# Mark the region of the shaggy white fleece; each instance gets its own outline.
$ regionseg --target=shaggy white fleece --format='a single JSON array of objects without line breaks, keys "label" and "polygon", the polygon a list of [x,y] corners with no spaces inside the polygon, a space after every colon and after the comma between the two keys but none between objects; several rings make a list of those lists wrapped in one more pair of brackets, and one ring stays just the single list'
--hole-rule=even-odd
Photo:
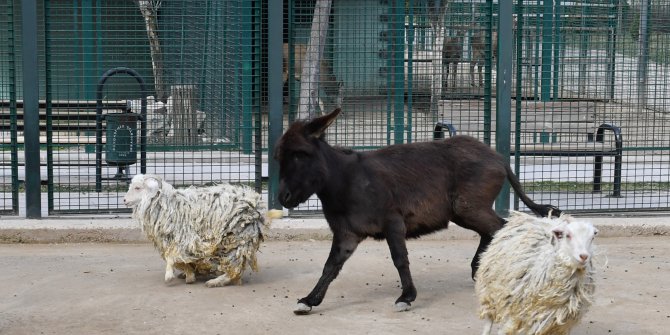
[{"label": "shaggy white fleece", "polygon": [[133,178],[124,202],[133,209],[133,217],[139,221],[144,232],[167,262],[166,281],[173,279],[172,267],[182,270],[186,276],[187,283],[195,281],[195,274],[221,277],[216,280],[209,280],[206,286],[221,286],[232,282],[238,283],[247,265],[257,272],[256,253],[263,238],[262,231],[266,226],[259,194],[247,187],[222,184],[206,187],[191,187],[184,189],[176,189],[156,175],[138,175]]},{"label": "shaggy white fleece", "polygon": [[566,214],[557,219],[539,218],[514,211],[503,229],[498,231],[489,247],[482,255],[476,278],[475,290],[481,306],[480,316],[490,321],[483,334],[489,334],[493,323],[501,323],[500,334],[568,334],[571,328],[578,323],[592,302],[595,289],[594,270],[592,263],[593,250],[591,242],[597,230],[589,223],[581,221],[575,221]]}]

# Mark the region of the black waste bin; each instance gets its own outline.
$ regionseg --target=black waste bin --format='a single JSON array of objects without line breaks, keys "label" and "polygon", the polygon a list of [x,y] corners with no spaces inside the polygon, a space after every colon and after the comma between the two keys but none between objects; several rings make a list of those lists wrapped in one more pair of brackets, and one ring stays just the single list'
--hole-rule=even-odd
[{"label": "black waste bin", "polygon": [[137,159],[137,125],[139,114],[133,113],[119,113],[115,114],[108,114],[104,116],[107,124],[106,129],[106,160],[109,165],[120,166],[128,166],[136,163]]}]

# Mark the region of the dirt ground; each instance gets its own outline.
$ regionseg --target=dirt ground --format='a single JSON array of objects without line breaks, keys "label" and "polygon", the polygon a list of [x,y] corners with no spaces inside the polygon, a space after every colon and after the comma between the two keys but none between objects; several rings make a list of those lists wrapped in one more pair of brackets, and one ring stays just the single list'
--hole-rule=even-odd
[{"label": "dirt ground", "polygon": [[[477,317],[477,306],[469,273],[470,259],[476,247],[475,240],[431,241],[409,242],[411,267],[419,295],[411,311],[398,313],[393,310],[393,302],[400,293],[398,276],[384,242],[365,241],[346,264],[339,277],[333,282],[323,303],[306,316],[296,316],[292,312],[298,298],[305,296],[317,281],[329,249],[329,241],[269,242],[263,245],[259,257],[261,272],[245,274],[245,285],[209,289],[201,282],[189,286],[180,281],[169,286],[163,283],[164,263],[149,244],[66,244],[0,245],[0,334],[364,334],[480,334],[484,322]],[[670,327],[670,237],[636,237],[632,238],[602,238],[597,240],[600,252],[597,294],[594,305],[573,334],[667,334]]]}]

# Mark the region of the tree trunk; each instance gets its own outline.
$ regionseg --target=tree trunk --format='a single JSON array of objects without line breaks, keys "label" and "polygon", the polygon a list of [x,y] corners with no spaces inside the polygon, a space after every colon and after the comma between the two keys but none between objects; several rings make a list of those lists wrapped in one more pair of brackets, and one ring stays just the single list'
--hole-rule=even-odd
[{"label": "tree trunk", "polygon": [[168,109],[171,121],[171,130],[168,135],[173,139],[174,144],[183,145],[194,145],[198,144],[198,134],[199,122],[195,104],[196,104],[196,89],[194,85],[174,85],[171,89],[172,108]]},{"label": "tree trunk", "polygon": [[155,90],[156,96],[156,100],[165,102],[167,98],[163,75],[163,60],[160,43],[158,35],[157,16],[157,12],[161,5],[161,1],[137,0],[138,5],[144,19],[148,38],[149,39],[153,73]]},{"label": "tree trunk", "polygon": [[448,0],[438,0],[432,3],[433,7],[432,13],[430,20],[431,27],[435,38],[434,51],[432,64],[432,73],[433,73],[431,86],[430,109],[433,115],[438,115],[438,102],[441,98],[442,94],[442,78],[444,70],[442,66],[443,62],[443,41],[445,37],[445,18],[447,11]]},{"label": "tree trunk", "polygon": [[316,116],[317,108],[320,110],[319,87],[319,71],[328,32],[329,18],[332,4],[332,0],[317,0],[315,5],[311,30],[309,43],[303,64],[301,76],[301,82],[300,97],[297,115],[298,119],[310,119]]}]

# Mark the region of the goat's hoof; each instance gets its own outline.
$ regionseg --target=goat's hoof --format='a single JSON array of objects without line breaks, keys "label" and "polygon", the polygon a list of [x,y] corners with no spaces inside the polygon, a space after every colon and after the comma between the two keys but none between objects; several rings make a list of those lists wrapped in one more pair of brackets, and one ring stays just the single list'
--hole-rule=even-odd
[{"label": "goat's hoof", "polygon": [[310,313],[312,308],[312,307],[309,306],[303,303],[298,303],[296,309],[293,310],[294,314],[299,315],[306,315]]},{"label": "goat's hoof", "polygon": [[408,311],[411,309],[411,305],[409,303],[403,302],[399,302],[395,303],[395,309],[397,312],[401,312]]},{"label": "goat's hoof", "polygon": [[166,273],[164,280],[166,284],[169,284],[173,282],[176,278],[176,276],[174,274],[170,273]]}]

